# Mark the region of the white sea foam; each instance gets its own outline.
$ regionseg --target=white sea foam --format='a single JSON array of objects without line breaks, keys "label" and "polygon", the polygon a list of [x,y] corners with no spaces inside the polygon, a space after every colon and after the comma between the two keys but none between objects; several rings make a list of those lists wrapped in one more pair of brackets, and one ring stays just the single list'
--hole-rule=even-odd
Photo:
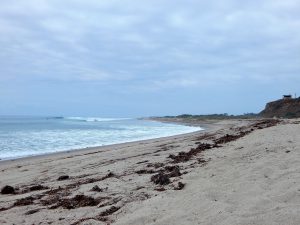
[{"label": "white sea foam", "polygon": [[[52,119],[47,118],[29,119],[0,119],[0,159],[16,158],[33,155],[37,155],[61,151],[121,143],[157,138],[187,133],[201,130],[201,128],[172,124],[121,118],[110,119],[94,117],[96,118],[75,117],[75,119]],[[100,123],[93,123],[95,118],[99,119]],[[88,119],[93,121],[87,124]]]},{"label": "white sea foam", "polygon": [[128,120],[132,118],[108,118],[92,117],[62,117],[66,120],[85,121],[83,122],[104,122],[111,121]]}]

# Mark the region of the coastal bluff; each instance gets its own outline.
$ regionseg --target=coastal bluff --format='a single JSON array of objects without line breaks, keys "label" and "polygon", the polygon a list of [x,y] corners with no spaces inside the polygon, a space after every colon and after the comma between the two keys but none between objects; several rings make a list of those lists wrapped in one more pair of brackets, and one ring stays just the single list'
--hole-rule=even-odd
[{"label": "coastal bluff", "polygon": [[258,114],[263,117],[270,118],[274,117],[281,118],[299,118],[300,116],[300,98],[295,98],[287,97],[289,98],[285,98],[267,103],[265,109]]}]

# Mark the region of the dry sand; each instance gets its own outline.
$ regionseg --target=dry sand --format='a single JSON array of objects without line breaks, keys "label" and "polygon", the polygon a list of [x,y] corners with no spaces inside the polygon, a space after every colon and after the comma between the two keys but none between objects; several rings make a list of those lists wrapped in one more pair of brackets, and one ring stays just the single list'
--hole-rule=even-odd
[{"label": "dry sand", "polygon": [[[0,187],[10,185],[17,189],[15,194],[0,195],[0,224],[134,224],[138,225],[145,224],[177,225],[190,224],[217,225],[221,224],[228,225],[269,225],[300,225],[300,125],[298,120],[282,120],[276,127],[274,121],[228,120],[210,124],[209,130],[171,137],[82,150],[0,162]],[[68,175],[69,179],[57,181],[61,175]],[[90,191],[96,184],[100,188],[95,191]],[[163,185],[156,184],[152,181],[159,182]]]}]

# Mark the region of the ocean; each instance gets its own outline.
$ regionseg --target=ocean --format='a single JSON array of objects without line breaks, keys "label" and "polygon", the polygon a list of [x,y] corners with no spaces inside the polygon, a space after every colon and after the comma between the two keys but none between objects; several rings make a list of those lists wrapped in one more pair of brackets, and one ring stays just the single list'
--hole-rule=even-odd
[{"label": "ocean", "polygon": [[115,144],[169,136],[187,133],[201,130],[201,128],[165,123],[127,118],[109,118],[87,117],[32,117],[0,116],[0,159],[3,160],[50,153],[62,151]]}]

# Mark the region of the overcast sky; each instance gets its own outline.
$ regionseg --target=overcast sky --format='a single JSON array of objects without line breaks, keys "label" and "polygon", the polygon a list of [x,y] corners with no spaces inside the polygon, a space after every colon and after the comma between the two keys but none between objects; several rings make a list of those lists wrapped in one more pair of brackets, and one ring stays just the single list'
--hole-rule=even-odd
[{"label": "overcast sky", "polygon": [[80,116],[122,116],[174,115],[184,113],[200,114],[211,113],[226,113],[235,114],[261,111],[267,101],[281,98],[282,94],[300,93],[300,0],[254,0],[250,1],[232,0],[209,1],[171,0],[13,0],[6,1],[0,0],[0,115],[57,115]]}]

